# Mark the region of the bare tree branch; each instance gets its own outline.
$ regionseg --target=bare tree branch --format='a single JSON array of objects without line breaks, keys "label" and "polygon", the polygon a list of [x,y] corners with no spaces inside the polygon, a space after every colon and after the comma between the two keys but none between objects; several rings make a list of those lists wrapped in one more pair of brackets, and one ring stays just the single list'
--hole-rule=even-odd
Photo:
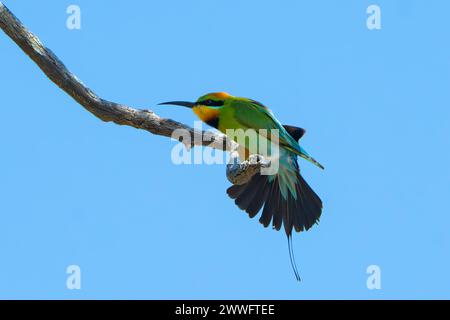
[{"label": "bare tree branch", "polygon": [[[191,136],[190,142],[182,141],[189,147],[197,145],[207,146],[226,151],[231,151],[236,148],[236,144],[224,135],[212,132],[195,130],[188,126],[170,119],[161,118],[150,110],[138,109],[103,99],[98,96],[81,82],[75,75],[71,73],[52,51],[44,46],[40,40],[24,26],[0,0],[0,28],[31,58],[46,75],[53,82],[93,115],[106,122],[113,122],[119,125],[125,125],[145,130],[153,134],[170,137],[174,131],[180,129],[187,130]],[[246,179],[259,171],[261,164],[257,162],[249,162],[245,161],[241,163],[235,162],[227,166],[227,177],[233,183],[241,184]]]}]

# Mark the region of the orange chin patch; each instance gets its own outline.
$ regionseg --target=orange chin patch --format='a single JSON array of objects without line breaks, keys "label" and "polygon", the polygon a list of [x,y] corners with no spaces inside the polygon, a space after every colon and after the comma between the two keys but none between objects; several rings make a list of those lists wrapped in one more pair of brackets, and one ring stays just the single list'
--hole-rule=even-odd
[{"label": "orange chin patch", "polygon": [[216,92],[218,93],[213,93],[212,95],[217,98],[220,99],[225,99],[231,96],[229,95],[231,94],[229,94],[225,92]]},{"label": "orange chin patch", "polygon": [[192,107],[193,112],[203,121],[206,122],[216,119],[219,116],[220,112],[218,109],[214,109],[203,106]]}]

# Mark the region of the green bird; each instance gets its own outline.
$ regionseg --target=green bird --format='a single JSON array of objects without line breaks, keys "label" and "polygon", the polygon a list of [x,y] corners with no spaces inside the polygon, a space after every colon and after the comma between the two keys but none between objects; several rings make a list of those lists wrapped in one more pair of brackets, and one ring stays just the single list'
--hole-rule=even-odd
[{"label": "green bird", "polygon": [[[232,186],[226,191],[239,208],[246,211],[251,218],[255,217],[262,208],[262,213],[259,220],[266,228],[272,222],[273,229],[280,230],[283,224],[288,240],[288,245],[291,264],[297,280],[300,280],[293,253],[292,242],[292,230],[299,232],[309,230],[314,224],[318,222],[322,211],[322,201],[301,176],[297,160],[297,156],[304,158],[320,168],[325,168],[313,158],[297,143],[306,131],[301,128],[281,124],[267,107],[256,101],[248,98],[236,97],[224,92],[217,92],[201,96],[196,102],[176,101],[160,103],[166,105],[176,105],[190,108],[202,121],[228,135],[231,130],[244,130],[252,129],[258,132],[257,143],[249,139],[239,140],[239,135],[234,135],[230,138],[239,143],[243,143],[244,152],[240,156],[246,158],[250,153],[250,144],[259,146],[262,140],[266,140],[264,146],[270,146],[272,141],[278,148],[278,152],[274,152],[274,147],[267,147],[265,151],[257,147],[256,152],[266,157],[271,161],[278,161],[278,170],[272,174],[267,175],[259,174],[255,175],[245,184]],[[268,133],[277,130],[277,139],[273,139]]]}]

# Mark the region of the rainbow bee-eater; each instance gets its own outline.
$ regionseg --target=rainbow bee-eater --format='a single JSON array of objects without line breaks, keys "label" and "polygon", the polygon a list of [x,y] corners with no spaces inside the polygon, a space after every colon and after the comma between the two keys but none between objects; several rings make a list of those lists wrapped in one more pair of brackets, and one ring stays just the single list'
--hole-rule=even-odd
[{"label": "rainbow bee-eater", "polygon": [[[277,134],[277,144],[279,152],[277,153],[278,171],[270,175],[256,174],[246,184],[232,186],[226,191],[239,208],[246,211],[252,219],[262,208],[262,213],[259,221],[266,227],[272,223],[274,229],[279,230],[283,224],[288,240],[289,252],[291,261],[297,280],[300,280],[293,255],[292,242],[292,230],[299,232],[309,230],[314,224],[318,222],[322,211],[322,202],[300,174],[297,156],[304,158],[322,169],[324,167],[314,159],[300,146],[298,142],[306,130],[300,128],[281,124],[267,107],[256,101],[248,98],[236,97],[224,92],[202,95],[196,102],[176,101],[161,103],[164,104],[177,105],[190,108],[202,121],[226,134],[233,130],[244,130],[253,129],[257,132],[276,130]],[[258,139],[272,140],[268,134],[258,135]],[[271,152],[265,152],[264,156],[273,161]],[[244,148],[248,150],[250,141],[246,138]],[[239,143],[238,136],[233,134],[232,139]]]}]

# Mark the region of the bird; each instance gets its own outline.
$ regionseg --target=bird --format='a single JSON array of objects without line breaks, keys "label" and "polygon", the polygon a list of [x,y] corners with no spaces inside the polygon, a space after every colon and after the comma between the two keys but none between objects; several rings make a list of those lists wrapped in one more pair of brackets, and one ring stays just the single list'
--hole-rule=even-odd
[{"label": "bird", "polygon": [[[173,101],[160,103],[160,105],[173,105],[186,107],[191,109],[201,121],[229,136],[230,130],[246,130],[251,129],[259,132],[277,130],[279,140],[275,142],[279,150],[276,154],[271,147],[265,153],[258,147],[256,151],[269,159],[278,161],[278,170],[271,174],[257,173],[246,183],[229,187],[226,192],[239,208],[247,212],[250,218],[254,218],[262,210],[259,220],[264,227],[268,227],[272,223],[272,228],[279,231],[283,225],[288,241],[288,247],[291,265],[297,281],[301,280],[295,260],[292,239],[293,230],[300,232],[306,231],[319,222],[322,213],[323,205],[321,200],[301,175],[297,157],[305,159],[321,169],[325,168],[304,150],[299,143],[306,131],[302,128],[290,125],[282,125],[270,109],[258,101],[247,98],[233,96],[225,92],[214,92],[203,95],[194,102],[182,101]],[[251,140],[244,139],[243,148],[245,152],[239,155],[248,159]],[[273,139],[267,134],[257,134],[257,140],[265,140],[270,143]],[[232,135],[232,139],[239,143],[239,135]]]}]

